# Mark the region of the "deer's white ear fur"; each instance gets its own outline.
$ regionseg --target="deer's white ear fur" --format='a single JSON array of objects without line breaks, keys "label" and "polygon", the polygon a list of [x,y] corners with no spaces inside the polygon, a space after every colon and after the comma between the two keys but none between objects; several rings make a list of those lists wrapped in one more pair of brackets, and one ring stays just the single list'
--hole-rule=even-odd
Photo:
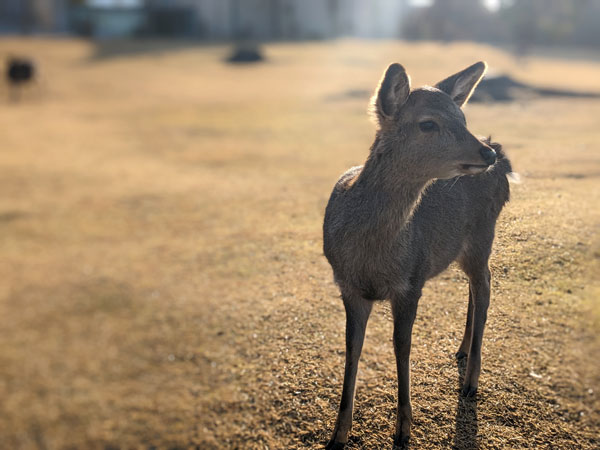
[{"label": "deer's white ear fur", "polygon": [[487,63],[480,61],[457,73],[443,80],[435,85],[435,87],[448,94],[458,106],[462,107],[467,102],[474,90],[485,74],[487,67]]}]

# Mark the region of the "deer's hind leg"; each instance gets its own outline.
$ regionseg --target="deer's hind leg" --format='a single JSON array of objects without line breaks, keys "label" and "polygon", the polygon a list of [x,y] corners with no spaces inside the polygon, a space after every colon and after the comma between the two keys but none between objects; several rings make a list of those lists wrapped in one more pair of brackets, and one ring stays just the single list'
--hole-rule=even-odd
[{"label": "deer's hind leg", "polygon": [[465,331],[461,345],[457,353],[458,359],[467,355],[467,366],[462,391],[462,395],[467,397],[474,396],[477,392],[479,376],[481,371],[481,356],[482,340],[487,317],[487,312],[490,301],[490,289],[491,275],[489,270],[488,263],[493,237],[493,233],[477,241],[477,244],[470,246],[469,250],[460,258],[459,263],[469,279],[469,303]]},{"label": "deer's hind leg", "polygon": [[362,299],[360,296],[348,295],[343,294],[343,299],[346,312],[346,357],[343,387],[337,420],[335,426],[332,436],[326,447],[327,450],[332,450],[343,449],[347,441],[349,432],[351,428],[354,397],[358,364],[363,345],[367,322],[372,309],[373,301]]},{"label": "deer's hind leg", "polygon": [[469,286],[469,292],[468,307],[465,330],[462,341],[458,350],[455,356],[458,359],[463,359],[468,356],[469,351],[471,343],[472,329],[473,307],[473,300],[471,286]]}]

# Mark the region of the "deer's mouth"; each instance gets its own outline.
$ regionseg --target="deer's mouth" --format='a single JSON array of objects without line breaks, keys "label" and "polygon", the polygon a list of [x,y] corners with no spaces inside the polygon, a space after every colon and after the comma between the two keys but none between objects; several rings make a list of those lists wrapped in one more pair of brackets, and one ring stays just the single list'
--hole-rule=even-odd
[{"label": "deer's mouth", "polygon": [[473,175],[485,172],[490,166],[488,165],[466,164],[461,164],[459,167],[460,172],[464,174],[465,175]]}]

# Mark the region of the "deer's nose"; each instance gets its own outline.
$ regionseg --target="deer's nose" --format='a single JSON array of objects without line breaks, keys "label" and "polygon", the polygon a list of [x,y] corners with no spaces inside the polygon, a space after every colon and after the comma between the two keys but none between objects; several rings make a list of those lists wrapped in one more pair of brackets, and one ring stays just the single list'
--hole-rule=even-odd
[{"label": "deer's nose", "polygon": [[480,146],[480,154],[486,164],[491,165],[492,165],[496,162],[497,156],[495,152],[493,150],[486,146],[482,146],[481,148]]}]

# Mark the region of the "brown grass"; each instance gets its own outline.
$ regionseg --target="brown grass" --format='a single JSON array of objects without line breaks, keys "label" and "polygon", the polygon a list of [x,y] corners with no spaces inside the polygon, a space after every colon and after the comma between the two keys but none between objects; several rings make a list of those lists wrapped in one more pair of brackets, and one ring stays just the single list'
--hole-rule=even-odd
[{"label": "brown grass", "polygon": [[[83,42],[3,39],[0,50],[35,55],[42,69],[42,79],[18,104],[0,103],[0,325],[0,448],[228,448],[251,449],[318,448],[329,438],[341,389],[344,321],[342,304],[321,250],[321,220],[330,189],[342,170],[363,161],[373,136],[364,101],[338,95],[350,89],[372,89],[388,61],[402,61],[418,84],[431,83],[479,59],[535,84],[599,91],[600,62],[536,58],[520,63],[501,50],[472,44],[453,45],[345,42],[268,46],[268,64],[235,68],[222,64],[227,48],[128,44],[129,57],[110,57],[110,46],[99,50]],[[466,281],[454,267],[426,286],[414,332],[412,371],[415,448],[597,448],[600,417],[598,395],[598,265],[600,100],[552,100],[496,105],[470,105],[466,112],[472,130],[502,141],[524,183],[513,186],[512,200],[500,218],[492,263],[493,297],[485,339],[480,394],[475,402],[458,396],[459,374],[453,355],[459,344],[466,311]],[[381,302],[372,317],[359,373],[356,415],[349,448],[390,448],[395,404],[395,375],[389,306]]]}]

